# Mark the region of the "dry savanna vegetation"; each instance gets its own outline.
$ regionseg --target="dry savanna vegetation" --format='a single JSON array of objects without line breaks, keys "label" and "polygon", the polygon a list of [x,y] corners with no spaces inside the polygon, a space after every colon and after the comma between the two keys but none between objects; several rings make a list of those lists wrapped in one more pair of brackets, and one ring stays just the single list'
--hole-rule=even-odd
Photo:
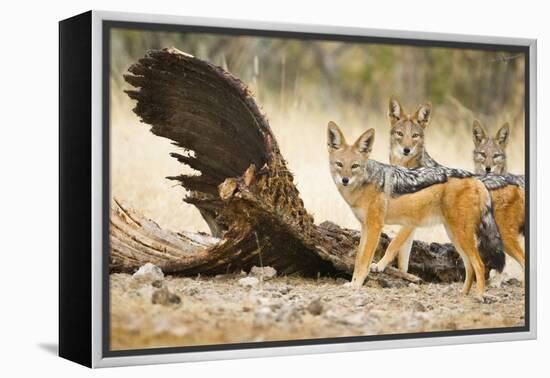
[{"label": "dry savanna vegetation", "polygon": [[[325,131],[328,120],[336,121],[351,140],[371,126],[377,132],[372,158],[388,162],[390,125],[387,116],[387,101],[391,94],[398,96],[406,110],[411,112],[425,100],[433,103],[433,118],[426,131],[426,145],[432,157],[449,166],[473,170],[471,125],[475,118],[480,119],[492,135],[505,122],[511,123],[511,137],[507,148],[508,168],[513,173],[524,174],[524,58],[514,52],[420,47],[274,38],[217,36],[212,34],[148,32],[114,29],[112,33],[110,112],[111,156],[111,194],[129,203],[166,229],[208,232],[208,227],[196,209],[182,201],[186,191],[164,177],[177,175],[186,169],[168,154],[178,150],[169,141],[152,135],[132,111],[134,104],[122,91],[128,88],[121,75],[149,49],[172,46],[223,67],[247,83],[267,116],[305,204],[317,223],[330,220],[342,226],[357,229],[359,225],[332,182],[328,169]],[[521,325],[523,321],[523,287],[515,281],[493,291],[501,299],[496,303],[480,306],[467,298],[459,298],[458,286],[387,287],[374,283],[359,294],[341,289],[341,282],[327,278],[318,282],[295,278],[276,278],[268,284],[260,280],[261,286],[247,287],[239,285],[239,276],[197,279],[170,277],[160,283],[179,296],[181,302],[167,305],[152,304],[153,282],[136,284],[128,274],[111,275],[112,347],[116,349],[169,345],[181,345],[355,335]],[[444,242],[448,239],[441,227],[418,230],[416,239]],[[521,273],[512,261],[508,273],[520,279]],[[307,307],[316,301],[321,304],[322,312]],[[411,302],[410,312],[401,312],[401,305]]]}]

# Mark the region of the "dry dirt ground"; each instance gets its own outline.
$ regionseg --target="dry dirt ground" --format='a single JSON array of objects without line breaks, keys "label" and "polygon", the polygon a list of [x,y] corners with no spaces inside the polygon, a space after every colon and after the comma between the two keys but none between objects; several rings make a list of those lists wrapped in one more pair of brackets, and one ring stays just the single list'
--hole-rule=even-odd
[{"label": "dry dirt ground", "polygon": [[115,350],[154,347],[200,345],[208,344],[348,336],[516,326],[524,326],[524,284],[513,278],[498,288],[488,288],[488,294],[497,297],[490,303],[479,303],[471,293],[468,297],[460,295],[461,284],[411,284],[382,275],[372,274],[361,290],[344,287],[346,280],[330,278],[308,279],[300,277],[276,277],[269,280],[252,281],[252,286],[246,286],[246,274],[238,274],[194,278],[167,276],[160,280],[145,282],[137,280],[131,274],[111,274],[111,348]]}]

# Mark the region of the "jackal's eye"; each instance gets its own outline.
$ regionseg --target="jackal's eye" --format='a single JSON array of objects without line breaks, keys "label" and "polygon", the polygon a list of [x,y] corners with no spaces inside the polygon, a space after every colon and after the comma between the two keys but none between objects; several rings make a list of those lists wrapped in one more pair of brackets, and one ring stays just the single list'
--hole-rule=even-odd
[{"label": "jackal's eye", "polygon": [[396,131],[396,135],[400,137],[402,137],[405,135],[400,131]]},{"label": "jackal's eye", "polygon": [[339,161],[335,162],[335,165],[340,168],[344,167],[342,166],[344,165],[340,162]]},{"label": "jackal's eye", "polygon": [[353,165],[352,163],[351,169],[355,169],[359,168],[359,164],[355,163]]},{"label": "jackal's eye", "polygon": [[486,154],[483,152],[478,152],[479,156],[480,156],[485,159],[486,158]]},{"label": "jackal's eye", "polygon": [[503,154],[498,153],[493,155],[493,159],[495,159],[502,158],[503,156]]},{"label": "jackal's eye", "polygon": [[419,135],[421,134],[415,133],[413,133],[412,138],[416,138],[415,139],[421,136]]}]

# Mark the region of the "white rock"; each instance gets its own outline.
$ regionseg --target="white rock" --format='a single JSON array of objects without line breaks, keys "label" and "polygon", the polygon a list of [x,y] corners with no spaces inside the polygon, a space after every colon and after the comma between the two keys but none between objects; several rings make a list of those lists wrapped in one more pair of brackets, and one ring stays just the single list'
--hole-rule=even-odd
[{"label": "white rock", "polygon": [[268,315],[272,313],[272,311],[269,307],[265,306],[262,306],[256,310],[256,315],[262,316],[263,315]]},{"label": "white rock", "polygon": [[240,286],[245,287],[254,287],[258,285],[259,281],[257,278],[253,277],[246,277],[239,279],[239,281],[238,282]]},{"label": "white rock", "polygon": [[351,325],[361,325],[365,323],[367,319],[366,314],[362,313],[356,313],[349,315],[344,318],[345,322]]},{"label": "white rock", "polygon": [[253,266],[250,272],[250,275],[255,277],[259,277],[266,281],[273,278],[277,275],[277,271],[273,268],[269,266],[263,267]]},{"label": "white rock", "polygon": [[155,281],[162,280],[164,279],[164,275],[161,269],[155,265],[150,263],[146,263],[146,264],[140,267],[138,271],[134,273],[132,277],[136,280],[143,283],[151,283]]},{"label": "white rock", "polygon": [[367,298],[356,298],[354,302],[354,305],[357,307],[362,307],[366,306],[369,302]]},{"label": "white rock", "polygon": [[175,326],[177,327],[172,327],[169,332],[174,335],[179,337],[187,335],[190,331],[187,327],[183,326]]}]

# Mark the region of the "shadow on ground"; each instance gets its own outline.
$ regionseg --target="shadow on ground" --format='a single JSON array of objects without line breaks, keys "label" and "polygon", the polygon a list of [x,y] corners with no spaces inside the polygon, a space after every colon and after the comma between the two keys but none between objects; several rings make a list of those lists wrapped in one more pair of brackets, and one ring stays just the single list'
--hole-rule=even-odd
[{"label": "shadow on ground", "polygon": [[59,347],[57,343],[40,343],[42,344],[38,344],[38,347],[43,350],[49,353],[57,356],[59,351]]}]

